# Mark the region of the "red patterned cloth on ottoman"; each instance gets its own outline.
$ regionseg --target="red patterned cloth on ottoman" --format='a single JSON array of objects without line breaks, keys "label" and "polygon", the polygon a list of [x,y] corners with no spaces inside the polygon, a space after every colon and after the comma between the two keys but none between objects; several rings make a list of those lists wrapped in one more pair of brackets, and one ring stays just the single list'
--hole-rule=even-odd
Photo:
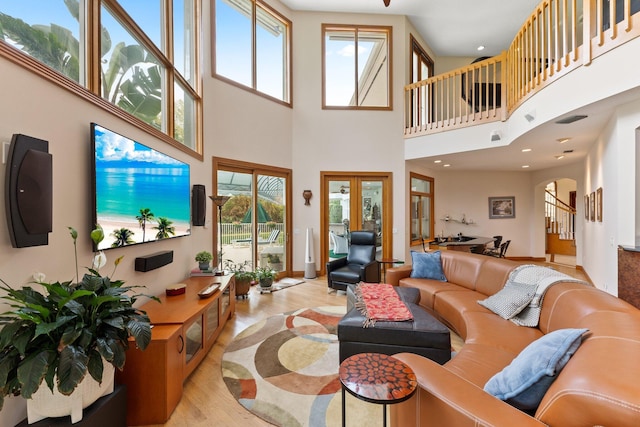
[{"label": "red patterned cloth on ottoman", "polygon": [[364,327],[374,326],[376,321],[412,321],[414,317],[391,284],[367,283],[362,282],[356,286],[356,302],[355,306],[362,314],[365,318]]}]

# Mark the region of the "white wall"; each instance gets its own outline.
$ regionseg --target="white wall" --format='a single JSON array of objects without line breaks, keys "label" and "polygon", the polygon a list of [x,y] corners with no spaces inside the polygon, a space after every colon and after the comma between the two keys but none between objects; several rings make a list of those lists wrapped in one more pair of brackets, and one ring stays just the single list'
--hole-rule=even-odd
[{"label": "white wall", "polygon": [[636,165],[636,135],[640,122],[640,100],[619,107],[587,157],[584,171],[585,195],[601,187],[603,190],[603,222],[586,221],[584,225],[584,263],[586,271],[597,286],[615,295],[618,291],[617,251],[618,245],[635,246],[636,226],[636,200],[637,196]]},{"label": "white wall", "polygon": [[[294,250],[293,269],[304,270],[304,257],[305,231],[307,227],[314,227],[315,254],[319,254],[320,230],[320,171],[340,171],[393,172],[393,228],[401,231],[393,235],[393,256],[399,257],[404,253],[405,243],[404,233],[405,225],[405,186],[402,173],[404,166],[402,143],[403,99],[402,88],[405,82],[406,68],[406,54],[409,44],[406,34],[406,19],[400,16],[312,13],[296,13],[294,17],[294,94],[292,158],[294,181],[293,194]],[[393,26],[393,111],[363,111],[321,110],[322,86],[322,36],[321,23],[342,24],[364,24]],[[311,206],[304,206],[301,194],[304,189],[312,190]],[[316,256],[316,269],[320,267]]]}]

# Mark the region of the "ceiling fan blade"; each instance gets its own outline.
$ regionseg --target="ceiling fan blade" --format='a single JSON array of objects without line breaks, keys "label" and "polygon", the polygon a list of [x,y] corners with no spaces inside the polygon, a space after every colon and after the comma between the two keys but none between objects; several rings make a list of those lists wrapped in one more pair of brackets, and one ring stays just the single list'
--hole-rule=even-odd
[{"label": "ceiling fan blade", "polygon": [[385,7],[388,7],[390,4],[390,0],[383,0]]}]

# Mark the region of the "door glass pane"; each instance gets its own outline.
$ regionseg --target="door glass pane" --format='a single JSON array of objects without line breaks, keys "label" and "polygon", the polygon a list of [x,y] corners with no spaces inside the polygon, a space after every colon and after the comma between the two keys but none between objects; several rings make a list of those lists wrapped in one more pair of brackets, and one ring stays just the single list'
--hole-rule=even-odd
[{"label": "door glass pane", "polygon": [[267,267],[278,272],[286,270],[285,235],[285,216],[286,208],[285,185],[286,181],[284,178],[264,175],[258,175],[258,209],[256,218],[258,222],[258,232],[257,249],[259,256],[259,265],[262,267]]},{"label": "door glass pane", "polygon": [[348,248],[348,243],[350,228],[350,194],[351,186],[349,181],[343,181],[338,180],[329,182],[329,201],[328,205],[329,209],[329,258],[339,258],[346,255]]},{"label": "door glass pane", "polygon": [[361,186],[362,214],[362,230],[374,231],[377,237],[376,244],[379,253],[382,245],[382,181],[363,181]]},{"label": "door glass pane", "polygon": [[220,170],[217,175],[218,179],[217,195],[231,196],[229,200],[223,205],[221,221],[222,231],[221,235],[223,268],[228,268],[229,263],[240,264],[247,263],[253,270],[252,249],[252,211],[251,207],[253,203],[252,190],[252,174],[226,171]]},{"label": "door glass pane", "polygon": [[419,217],[420,214],[419,209],[420,196],[411,196],[411,240],[421,239],[421,233]]},{"label": "door glass pane", "polygon": [[431,199],[427,197],[421,197],[421,216],[420,220],[421,222],[421,226],[422,238],[430,241],[433,236],[430,235],[430,217],[431,207],[430,205]]}]

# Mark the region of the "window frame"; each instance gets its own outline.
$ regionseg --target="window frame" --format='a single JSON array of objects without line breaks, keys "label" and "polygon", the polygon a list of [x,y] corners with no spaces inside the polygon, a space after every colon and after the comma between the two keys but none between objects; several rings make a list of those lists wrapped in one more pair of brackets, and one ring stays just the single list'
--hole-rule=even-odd
[{"label": "window frame", "polygon": [[[292,21],[268,4],[261,0],[248,0],[252,3],[251,26],[251,86],[249,86],[217,73],[216,30],[216,6],[217,0],[212,0],[211,3],[211,75],[212,77],[249,92],[290,108],[293,108],[292,57],[292,49],[293,25]],[[288,99],[283,100],[270,95],[257,89],[257,54],[256,50],[257,42],[257,33],[256,29],[257,21],[257,15],[256,11],[259,6],[264,11],[270,14],[285,25],[287,29],[284,57],[286,64],[283,71],[283,75],[285,79],[284,89]]]},{"label": "window frame", "polygon": [[422,46],[414,36],[410,33],[410,58],[409,62],[410,78],[410,83],[415,83],[426,78],[420,76],[419,80],[416,80],[414,74],[414,53],[419,58],[421,62],[426,64],[430,74],[428,78],[434,76],[434,62]]},{"label": "window frame", "polygon": [[[85,16],[80,17],[86,27],[84,37],[85,45],[80,47],[86,61],[80,66],[85,68],[85,75],[79,79],[85,83],[80,84],[0,39],[0,56],[8,60],[91,103],[187,154],[199,160],[203,160],[202,79],[198,77],[194,79],[195,88],[179,74],[172,62],[173,50],[173,19],[164,21],[165,25],[161,31],[166,47],[167,55],[162,51],[161,47],[157,47],[118,3],[114,0],[80,0],[84,2]],[[163,131],[136,117],[101,96],[100,28],[100,11],[102,6],[106,6],[113,15],[146,49],[158,57],[164,67],[165,81],[162,90],[167,95],[163,99]],[[173,138],[174,124],[174,111],[173,84],[177,79],[196,101],[195,134],[194,149]],[[201,25],[201,0],[186,0],[193,1],[195,34],[199,34]],[[199,36],[195,36],[193,50],[195,58],[194,76],[200,76],[199,65],[201,61]],[[162,12],[166,16],[173,17],[173,1],[164,0]]]},{"label": "window frame", "polygon": [[[358,110],[393,111],[393,26],[346,24],[331,24],[323,23],[321,26],[321,35],[322,45],[321,49],[322,63],[322,110]],[[382,32],[386,33],[387,39],[387,106],[345,106],[327,105],[326,94],[327,87],[326,76],[326,32],[333,30],[341,30],[339,31],[352,30],[356,33],[354,42],[357,46],[358,39],[357,32]],[[358,89],[359,85],[358,76],[358,68],[357,55],[354,55],[355,67],[355,73],[354,78],[356,99],[358,99]]]},{"label": "window frame", "polygon": [[[411,245],[422,243],[424,234],[422,228],[422,218],[425,217],[419,215],[422,209],[423,204],[422,202],[423,198],[428,199],[430,208],[429,217],[429,236],[434,237],[435,223],[434,217],[435,185],[435,179],[431,177],[413,172],[410,172],[409,183],[409,210],[409,236]],[[417,205],[418,209],[418,216],[417,214],[420,238],[413,238],[412,233],[412,209],[413,197],[419,197]],[[414,190],[411,185],[414,179],[428,182],[429,186],[430,192],[426,192]]]}]

